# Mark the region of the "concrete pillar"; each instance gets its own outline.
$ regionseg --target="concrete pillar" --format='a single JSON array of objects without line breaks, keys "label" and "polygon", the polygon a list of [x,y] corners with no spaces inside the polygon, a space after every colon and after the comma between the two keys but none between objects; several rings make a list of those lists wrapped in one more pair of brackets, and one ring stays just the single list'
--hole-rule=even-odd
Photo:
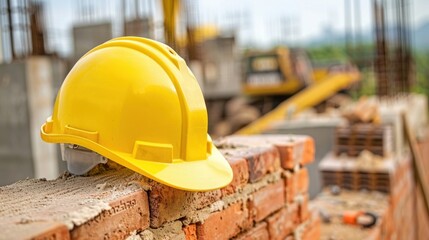
[{"label": "concrete pillar", "polygon": [[52,65],[48,57],[38,56],[28,58],[26,70],[27,91],[29,111],[29,118],[30,134],[33,160],[35,177],[37,178],[44,177],[50,179],[56,178],[58,175],[58,164],[55,145],[43,142],[40,137],[40,127],[52,113],[53,103],[53,82]]}]

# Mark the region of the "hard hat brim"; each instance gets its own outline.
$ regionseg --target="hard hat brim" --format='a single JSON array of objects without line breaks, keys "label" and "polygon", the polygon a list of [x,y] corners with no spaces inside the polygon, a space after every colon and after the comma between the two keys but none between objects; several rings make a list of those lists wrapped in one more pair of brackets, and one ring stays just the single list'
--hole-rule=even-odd
[{"label": "hard hat brim", "polygon": [[88,139],[78,136],[60,133],[46,133],[44,124],[41,128],[41,137],[44,141],[52,143],[63,143],[76,144],[92,150],[109,159],[117,163],[149,178],[166,185],[179,189],[189,191],[207,191],[221,188],[227,185],[232,181],[233,175],[232,169],[224,157],[213,144],[211,154],[207,154],[207,158],[194,161],[185,161],[178,159],[173,160],[173,163],[167,163],[151,161],[147,161],[133,158],[132,154],[125,153],[108,149],[97,143]]}]

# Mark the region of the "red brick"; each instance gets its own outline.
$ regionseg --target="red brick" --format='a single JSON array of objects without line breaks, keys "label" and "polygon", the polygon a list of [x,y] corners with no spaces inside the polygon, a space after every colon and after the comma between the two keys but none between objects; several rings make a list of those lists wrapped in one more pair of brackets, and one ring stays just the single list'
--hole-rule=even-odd
[{"label": "red brick", "polygon": [[294,150],[293,146],[290,145],[292,144],[286,144],[278,143],[274,145],[278,148],[280,156],[281,163],[281,167],[285,169],[293,169],[298,163],[299,165],[299,160],[294,157]]},{"label": "red brick", "polygon": [[203,208],[220,199],[221,195],[220,190],[204,192],[192,192],[175,189],[159,183],[153,183],[152,189],[149,193],[150,213],[150,223],[151,227],[156,228],[160,227],[164,223],[173,221],[186,216],[191,211]]},{"label": "red brick", "polygon": [[196,226],[195,224],[192,224],[188,225],[184,227],[183,226],[183,231],[185,235],[185,239],[188,240],[195,240],[199,239],[197,237],[196,230]]},{"label": "red brick", "polygon": [[237,235],[242,229],[246,229],[251,227],[251,222],[248,210],[243,202],[240,202],[233,204],[221,211],[212,213],[203,223],[197,223],[197,235],[199,240],[213,240],[228,239],[233,237]]},{"label": "red brick", "polygon": [[254,221],[258,222],[262,220],[272,213],[281,208],[285,204],[284,189],[284,185],[283,181],[278,181],[278,182],[268,185],[264,187],[253,193],[253,197],[250,201],[249,207],[251,211]]},{"label": "red brick", "polygon": [[298,199],[299,199],[298,204],[298,208],[299,222],[301,223],[305,221],[310,217],[310,213],[308,205],[309,201],[309,195],[307,194],[301,194]]},{"label": "red brick", "polygon": [[149,225],[149,209],[147,193],[141,190],[116,200],[110,203],[111,209],[102,211],[100,214],[91,220],[75,228],[71,232],[71,239],[122,239],[128,236],[131,232],[146,229]]},{"label": "red brick", "polygon": [[253,228],[242,234],[238,237],[237,236],[236,240],[268,240],[269,238],[269,236],[267,228],[267,223],[263,222],[262,222],[258,224]]},{"label": "red brick", "polygon": [[297,136],[288,137],[284,136],[285,137],[277,137],[274,144],[278,149],[280,154],[281,166],[285,169],[292,169],[298,164],[306,165],[310,163],[314,160],[315,148],[314,141],[311,137]]},{"label": "red brick", "polygon": [[297,171],[296,176],[297,174],[296,180],[297,178],[297,192],[300,193],[305,194],[303,193],[308,193],[309,187],[309,177],[308,170],[305,168],[301,168],[301,169]]},{"label": "red brick", "polygon": [[268,173],[272,173],[280,169],[280,162],[279,155],[278,151],[274,148],[270,148],[259,152],[255,148],[255,152],[246,156],[245,157],[248,163],[249,171],[249,182],[253,183],[259,180]]},{"label": "red brick", "polygon": [[37,240],[56,239],[63,239],[65,240],[70,239],[70,235],[69,231],[65,225],[64,224],[56,223],[57,224],[52,224],[50,228],[45,228],[43,232],[39,234],[35,235],[34,235],[30,238],[33,240]]},{"label": "red brick", "polygon": [[249,179],[249,171],[246,159],[245,158],[227,157],[226,158],[231,167],[233,171],[233,179],[231,183],[227,186],[221,189],[222,196],[225,196],[236,192],[240,189],[241,189],[248,183]]},{"label": "red brick", "polygon": [[70,239],[69,229],[64,224],[57,222],[47,222],[43,221],[41,222],[15,223],[13,222],[0,222],[0,226],[1,232],[0,239],[31,239],[35,240],[50,239],[62,239],[66,240]]},{"label": "red brick", "polygon": [[251,136],[231,136],[221,140],[218,144],[222,147],[222,146],[233,147],[248,147],[271,146],[276,146],[280,153],[280,158],[281,166],[286,169],[292,169],[298,164],[306,165],[314,160],[314,155],[315,151],[314,140],[310,137],[306,136],[294,135],[255,135]]},{"label": "red brick", "polygon": [[293,173],[289,171],[285,171],[284,174],[285,193],[285,196],[287,203],[291,203],[295,201],[294,200],[297,190],[297,179],[296,174]]},{"label": "red brick", "polygon": [[268,228],[270,239],[284,239],[293,232],[296,227],[298,223],[298,206],[295,202],[294,204],[288,205],[287,208],[284,208],[267,219],[268,224]]},{"label": "red brick", "polygon": [[301,164],[307,164],[313,160],[307,158],[313,157],[309,154],[313,151],[314,153],[314,145],[312,150],[311,147],[312,138],[307,137],[303,138],[292,138],[288,141],[279,141],[273,144],[279,149],[280,156],[280,160],[281,166],[285,169],[293,169],[296,165]]},{"label": "red brick", "polygon": [[238,148],[226,149],[221,149],[221,152],[228,158],[232,157],[239,158],[245,158],[247,162],[248,166],[249,174],[249,182],[253,183],[258,181],[268,174],[280,170],[280,164],[279,153],[275,147],[261,144],[261,146],[250,146]]},{"label": "red brick", "polygon": [[307,165],[315,160],[315,146],[314,139],[310,137],[307,137],[305,141],[304,152],[303,157],[300,162],[303,165]]}]

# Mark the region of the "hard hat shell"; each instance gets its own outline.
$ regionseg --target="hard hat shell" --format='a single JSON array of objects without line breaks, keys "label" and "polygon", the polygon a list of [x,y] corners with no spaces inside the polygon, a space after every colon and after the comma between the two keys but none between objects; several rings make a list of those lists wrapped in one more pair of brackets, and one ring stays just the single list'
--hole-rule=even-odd
[{"label": "hard hat shell", "polygon": [[78,61],[67,76],[58,93],[52,115],[41,128],[41,137],[45,142],[77,144],[94,151],[130,169],[157,181],[175,188],[193,191],[201,191],[217,189],[227,185],[232,179],[232,171],[226,160],[213,144],[207,133],[207,112],[201,90],[195,78],[182,58],[166,45],[152,40],[136,37],[121,37],[106,42],[92,49]]}]

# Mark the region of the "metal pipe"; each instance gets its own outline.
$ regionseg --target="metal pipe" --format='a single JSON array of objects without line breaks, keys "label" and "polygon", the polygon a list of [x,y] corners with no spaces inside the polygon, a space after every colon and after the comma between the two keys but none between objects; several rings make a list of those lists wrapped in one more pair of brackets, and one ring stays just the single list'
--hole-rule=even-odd
[{"label": "metal pipe", "polygon": [[16,58],[16,54],[14,48],[14,41],[13,30],[12,15],[12,11],[11,4],[10,0],[7,0],[7,9],[8,23],[9,37],[11,50],[11,54],[12,58],[11,60],[13,60]]},{"label": "metal pipe", "polygon": [[387,96],[389,93],[388,89],[389,87],[387,81],[387,62],[386,41],[385,36],[384,13],[384,6],[383,2],[380,2],[376,0],[373,0],[373,7],[374,17],[376,29],[376,49],[375,70],[377,78],[377,96]]}]

